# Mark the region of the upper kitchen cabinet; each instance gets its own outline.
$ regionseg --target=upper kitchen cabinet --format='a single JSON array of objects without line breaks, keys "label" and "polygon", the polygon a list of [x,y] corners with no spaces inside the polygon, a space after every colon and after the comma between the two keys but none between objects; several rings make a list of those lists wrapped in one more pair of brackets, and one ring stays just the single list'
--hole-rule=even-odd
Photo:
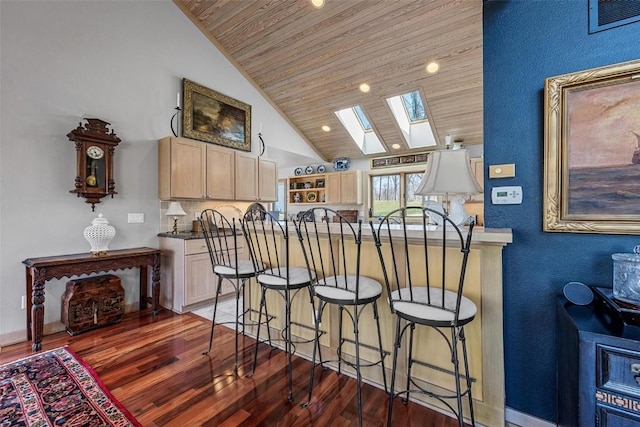
[{"label": "upper kitchen cabinet", "polygon": [[276,162],[213,144],[177,137],[165,137],[159,141],[158,159],[159,163],[159,199],[231,200],[272,201],[277,200],[277,166]]},{"label": "upper kitchen cabinet", "polygon": [[219,146],[210,144],[206,144],[207,171],[206,174],[206,189],[207,199],[233,200],[235,196],[235,151]]},{"label": "upper kitchen cabinet", "polygon": [[159,193],[159,199],[209,199],[232,200],[234,196],[234,187],[235,173],[234,150],[185,138],[173,137],[165,137],[159,141],[158,149]]},{"label": "upper kitchen cabinet", "polygon": [[326,204],[362,204],[362,172],[355,170],[353,171],[349,171],[333,173],[326,174]]},{"label": "upper kitchen cabinet", "polygon": [[277,163],[272,160],[254,156],[248,153],[240,152],[235,152],[235,168],[237,172],[235,180],[235,200],[249,201],[270,202],[277,200]]},{"label": "upper kitchen cabinet", "polygon": [[158,172],[159,186],[158,190],[160,199],[182,198],[191,199],[200,199],[205,198],[206,151],[202,143],[183,138],[166,137],[158,141]]}]

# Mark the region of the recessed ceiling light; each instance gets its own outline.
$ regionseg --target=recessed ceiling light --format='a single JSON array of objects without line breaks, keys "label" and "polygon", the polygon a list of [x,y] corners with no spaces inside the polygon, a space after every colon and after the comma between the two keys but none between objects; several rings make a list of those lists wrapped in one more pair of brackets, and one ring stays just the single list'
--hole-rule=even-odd
[{"label": "recessed ceiling light", "polygon": [[394,143],[396,144],[392,144],[392,148],[395,149],[399,149],[401,147],[400,144]]},{"label": "recessed ceiling light", "polygon": [[325,125],[323,125],[322,128],[323,131],[328,132],[332,129],[329,126]]},{"label": "recessed ceiling light", "polygon": [[437,62],[431,62],[427,64],[426,69],[427,72],[433,74],[437,72],[438,72],[440,66],[439,65]]},{"label": "recessed ceiling light", "polygon": [[368,84],[364,83],[362,83],[359,87],[360,91],[366,93],[370,91],[370,86]]},{"label": "recessed ceiling light", "polygon": [[325,1],[323,0],[311,0],[312,5],[317,8],[322,8],[324,5]]}]

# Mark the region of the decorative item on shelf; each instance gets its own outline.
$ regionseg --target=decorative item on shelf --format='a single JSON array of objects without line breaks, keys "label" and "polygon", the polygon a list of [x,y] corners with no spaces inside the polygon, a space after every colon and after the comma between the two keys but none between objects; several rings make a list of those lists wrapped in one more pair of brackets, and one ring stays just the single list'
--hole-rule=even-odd
[{"label": "decorative item on shelf", "polygon": [[300,203],[301,201],[301,197],[299,193],[294,193],[293,200],[294,203]]},{"label": "decorative item on shelf", "polygon": [[612,254],[613,264],[613,295],[615,299],[625,303],[640,305],[640,245],[634,247],[633,253],[616,253]]},{"label": "decorative item on shelf", "polygon": [[108,195],[118,194],[115,190],[115,182],[113,176],[113,157],[115,149],[120,140],[113,131],[106,127],[111,124],[99,119],[87,118],[84,127],[81,122],[78,127],[67,134],[69,140],[75,142],[76,154],[76,173],[74,189],[69,191],[85,198],[86,203],[90,203],[94,212],[96,203],[100,203],[100,199]]},{"label": "decorative item on shelf", "polygon": [[[472,195],[482,193],[482,188],[476,180],[470,165],[469,155],[467,149],[452,150],[446,149],[432,152],[429,156],[423,178],[414,194],[419,195],[445,195],[445,211],[456,225],[464,225],[468,220],[469,216],[464,208],[465,201],[462,195]],[[449,204],[449,194],[455,196]]]},{"label": "decorative item on shelf", "polygon": [[305,174],[310,175],[308,174],[313,174],[314,172],[314,167],[312,166],[307,166],[305,169]]},{"label": "decorative item on shelf", "polygon": [[180,202],[170,202],[169,208],[166,213],[167,216],[173,216],[173,228],[171,232],[173,234],[178,234],[177,225],[177,216],[186,216],[186,213],[181,206]]},{"label": "decorative item on shelf", "polygon": [[308,182],[308,181],[304,183],[304,188],[307,189],[311,189],[312,187],[312,186],[311,182]]},{"label": "decorative item on shelf", "polygon": [[325,173],[326,171],[326,166],[321,164],[322,165],[318,165],[316,169],[317,173]]},{"label": "decorative item on shelf", "polygon": [[325,180],[323,179],[316,179],[315,186],[317,188],[324,188],[325,186]]},{"label": "decorative item on shelf", "polygon": [[105,255],[108,250],[108,245],[114,237],[116,233],[115,228],[109,225],[108,221],[105,219],[101,213],[92,221],[92,225],[85,228],[83,233],[85,238],[91,245],[91,253],[95,256]]},{"label": "decorative item on shelf", "polygon": [[294,175],[297,176],[299,176],[303,174],[303,169],[301,167],[297,167],[294,171]]},{"label": "decorative item on shelf", "polygon": [[[180,95],[178,91],[177,97],[175,110],[176,110],[175,114],[172,117],[170,123],[172,132],[176,138],[179,136],[179,113],[181,112],[180,103]],[[176,124],[174,130],[174,119],[176,119]]]},{"label": "decorative item on shelf", "polygon": [[316,202],[317,200],[317,193],[315,192],[308,192],[306,196],[307,203],[308,202]]},{"label": "decorative item on shelf", "polygon": [[345,171],[349,169],[350,165],[350,159],[345,157],[340,157],[342,158],[336,158],[333,163],[334,170],[339,171]]}]

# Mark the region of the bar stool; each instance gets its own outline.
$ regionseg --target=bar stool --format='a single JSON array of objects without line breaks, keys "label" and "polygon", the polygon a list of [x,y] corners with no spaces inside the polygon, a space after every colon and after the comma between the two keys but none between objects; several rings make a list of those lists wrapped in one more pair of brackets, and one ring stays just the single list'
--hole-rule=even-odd
[{"label": "bar stool", "polygon": [[238,246],[236,224],[235,217],[231,222],[219,211],[212,209],[204,209],[201,214],[199,219],[211,261],[213,272],[217,277],[217,285],[215,297],[212,324],[208,349],[202,354],[208,354],[212,348],[216,323],[216,314],[223,281],[227,280],[235,288],[236,308],[235,322],[221,322],[221,324],[228,324],[235,323],[235,351],[234,370],[237,374],[238,366],[238,352],[239,320],[242,316],[243,332],[244,332],[246,310],[239,314],[239,306],[240,298],[244,293],[245,285],[249,279],[255,277],[257,273],[263,269],[262,264],[256,264],[250,260],[238,260],[237,250]]},{"label": "bar stool", "polygon": [[301,290],[306,289],[309,293],[309,300],[313,303],[309,287],[312,279],[307,269],[300,267],[291,267],[289,263],[289,242],[288,225],[285,220],[283,225],[261,205],[256,203],[248,207],[243,217],[242,226],[244,237],[248,244],[251,256],[256,270],[265,267],[256,275],[256,279],[261,288],[260,305],[253,368],[251,376],[255,373],[257,362],[258,345],[260,341],[260,328],[263,311],[266,318],[267,332],[270,328],[270,322],[274,316],[270,316],[267,310],[266,291],[274,292],[283,298],[285,309],[285,319],[281,334],[287,356],[288,390],[288,401],[293,402],[292,356],[295,350],[295,344],[309,342],[310,340],[297,340],[294,344],[291,331],[291,310],[292,302]]},{"label": "bar stool", "polygon": [[[383,218],[377,227],[370,223],[382,267],[392,313],[396,316],[394,348],[387,426],[392,424],[393,398],[402,395],[405,404],[412,393],[420,393],[439,400],[451,410],[458,420],[460,427],[464,427],[462,397],[467,396],[471,423],[475,427],[472,395],[464,327],[473,320],[477,311],[476,305],[462,294],[474,223],[470,224],[465,235],[446,215],[439,211],[420,207],[408,207],[395,210]],[[435,329],[446,342],[451,354],[455,384],[455,394],[436,393],[421,386],[411,377],[412,365],[417,364],[433,368],[415,358],[413,352],[415,326],[427,326]],[[394,391],[398,356],[406,330],[409,329],[409,340],[406,388],[398,393]],[[408,217],[421,222],[420,230],[414,236],[408,236],[406,222]],[[465,390],[461,388],[459,344],[462,350]],[[437,218],[435,222],[442,225],[436,227],[428,225],[430,217]],[[393,218],[401,218],[403,227],[391,224]],[[453,248],[459,248],[462,257],[447,252]],[[450,402],[454,398],[456,402],[455,409]],[[401,328],[402,321],[406,325]]]},{"label": "bar stool", "polygon": [[[339,342],[336,360],[320,360],[320,366],[330,362],[337,362],[340,375],[342,362],[355,370],[358,385],[357,396],[358,422],[362,427],[362,417],[361,368],[380,365],[385,389],[387,392],[387,386],[384,360],[387,354],[383,349],[377,302],[382,293],[382,285],[376,280],[360,275],[361,251],[361,221],[356,228],[335,210],[324,208],[314,208],[308,211],[313,218],[322,218],[321,222],[309,222],[301,220],[296,223],[299,238],[302,244],[304,257],[310,274],[315,276],[312,287],[314,295],[319,301],[315,322],[315,334],[316,344],[313,351],[312,366],[316,367],[316,349],[320,349],[319,332],[324,310],[328,304],[337,306],[339,310]],[[372,362],[364,362],[360,356],[361,344],[360,333],[361,324],[360,319],[367,306],[371,306],[376,324],[378,343],[378,347],[373,349],[379,353],[379,359]],[[343,318],[346,313],[350,319],[353,327],[355,351],[355,360],[348,360],[341,347],[347,340],[343,338]],[[306,407],[311,402],[314,379],[314,371],[312,367],[309,384],[308,400],[301,406]]]}]

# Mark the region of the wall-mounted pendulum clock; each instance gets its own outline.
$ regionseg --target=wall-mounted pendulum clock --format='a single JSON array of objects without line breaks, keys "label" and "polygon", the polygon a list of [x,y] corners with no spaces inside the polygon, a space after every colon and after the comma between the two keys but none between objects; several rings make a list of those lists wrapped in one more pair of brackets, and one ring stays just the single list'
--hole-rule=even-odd
[{"label": "wall-mounted pendulum clock", "polygon": [[113,160],[115,148],[121,140],[116,135],[113,130],[109,131],[106,127],[111,124],[96,118],[86,118],[87,124],[80,123],[78,127],[67,134],[69,140],[75,142],[77,168],[74,188],[70,193],[76,193],[78,197],[84,197],[86,202],[91,204],[93,212],[96,203],[100,203],[100,199],[108,195],[117,194],[113,177]]}]

